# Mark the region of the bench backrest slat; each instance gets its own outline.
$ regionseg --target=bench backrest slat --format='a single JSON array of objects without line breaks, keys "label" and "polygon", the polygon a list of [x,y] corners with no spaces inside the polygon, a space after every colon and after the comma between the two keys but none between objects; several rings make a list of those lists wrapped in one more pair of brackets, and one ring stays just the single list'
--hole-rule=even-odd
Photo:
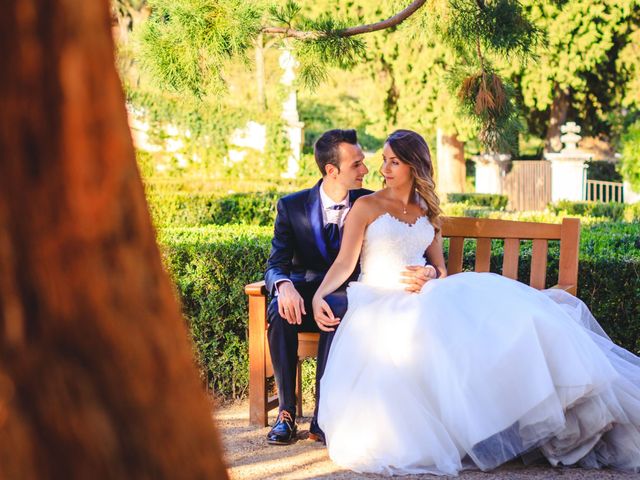
[{"label": "bench backrest slat", "polygon": [[490,272],[491,245],[491,238],[478,238],[476,248],[475,271],[478,272]]},{"label": "bench backrest slat", "polygon": [[545,288],[546,273],[547,265],[548,241],[544,239],[534,239],[533,242],[530,279],[530,286],[534,288],[541,289]]},{"label": "bench backrest slat", "polygon": [[504,242],[504,247],[503,266],[502,275],[512,279],[517,279],[518,271],[518,265],[520,249],[520,239],[514,238],[506,238]]},{"label": "bench backrest slat", "polygon": [[562,243],[560,253],[558,283],[560,285],[573,285],[577,284],[579,249],[580,224],[578,219],[569,219],[565,218],[562,225]]},{"label": "bench backrest slat", "polygon": [[447,272],[449,275],[461,272],[462,270],[463,255],[464,237],[451,237],[450,240],[448,260],[447,267]]}]

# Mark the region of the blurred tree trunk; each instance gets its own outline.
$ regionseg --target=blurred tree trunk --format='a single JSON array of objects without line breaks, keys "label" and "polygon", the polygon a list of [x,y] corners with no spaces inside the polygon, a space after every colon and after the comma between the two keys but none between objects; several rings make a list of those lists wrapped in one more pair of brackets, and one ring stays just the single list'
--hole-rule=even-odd
[{"label": "blurred tree trunk", "polygon": [[544,152],[556,152],[562,150],[562,143],[560,139],[561,135],[560,127],[566,122],[569,106],[569,91],[562,89],[556,85],[555,90],[555,95],[551,107],[549,123],[546,136]]},{"label": "blurred tree trunk", "polygon": [[457,134],[448,134],[442,129],[438,127],[437,134],[437,146],[436,150],[437,154],[436,160],[437,176],[436,186],[440,194],[464,192],[466,180],[466,168],[464,156],[464,142],[458,140]]},{"label": "blurred tree trunk", "polygon": [[121,86],[115,70],[108,1],[36,0],[7,0],[0,21],[0,44],[3,52],[0,71],[0,479],[127,479],[226,478],[209,406],[199,382],[185,328],[170,282],[162,266],[135,161]]}]

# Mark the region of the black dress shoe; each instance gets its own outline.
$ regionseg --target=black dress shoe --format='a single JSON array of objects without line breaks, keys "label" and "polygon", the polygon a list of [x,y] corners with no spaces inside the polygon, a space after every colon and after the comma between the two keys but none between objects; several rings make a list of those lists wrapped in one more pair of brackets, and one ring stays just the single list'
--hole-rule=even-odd
[{"label": "black dress shoe", "polygon": [[320,429],[314,417],[311,423],[309,431],[309,439],[326,445],[325,437],[324,432]]},{"label": "black dress shoe", "polygon": [[267,440],[268,444],[277,445],[287,445],[297,441],[297,425],[289,412],[285,410],[281,411],[275,424],[267,435]]}]

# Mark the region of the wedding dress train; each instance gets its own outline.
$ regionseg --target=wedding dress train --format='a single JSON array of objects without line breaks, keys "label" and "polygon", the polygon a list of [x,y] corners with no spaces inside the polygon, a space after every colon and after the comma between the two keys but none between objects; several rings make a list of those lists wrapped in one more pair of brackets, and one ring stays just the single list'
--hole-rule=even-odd
[{"label": "wedding dress train", "polygon": [[613,344],[580,300],[560,290],[540,291],[496,274],[467,272],[428,282],[418,294],[406,293],[399,277],[406,265],[424,264],[423,253],[434,237],[434,229],[425,216],[411,226],[386,213],[370,224],[366,232],[361,257],[361,277],[348,288],[349,309],[335,335],[321,384],[319,423],[325,433],[329,455],[339,465],[360,472],[374,472],[390,475],[424,473],[455,475],[468,464],[487,471],[525,452],[540,452],[553,464],[578,464],[588,467],[607,466],[640,472],[640,358]]}]

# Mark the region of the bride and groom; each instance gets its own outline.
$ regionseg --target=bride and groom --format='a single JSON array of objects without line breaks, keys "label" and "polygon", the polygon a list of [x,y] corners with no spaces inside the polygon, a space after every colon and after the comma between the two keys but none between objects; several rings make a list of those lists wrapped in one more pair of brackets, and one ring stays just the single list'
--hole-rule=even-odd
[{"label": "bride and groom", "polygon": [[[465,468],[491,469],[520,455],[530,459],[541,455],[554,465],[608,466],[640,472],[640,359],[610,341],[581,301],[561,291],[538,291],[516,281],[488,273],[446,274],[440,231],[440,214],[428,145],[416,132],[394,131],[385,144],[381,169],[386,187],[374,193],[353,189],[343,203],[329,195],[324,187],[341,174],[359,186],[365,170],[354,132],[330,131],[316,143],[316,155],[324,179],[313,188],[281,199],[266,281],[274,296],[269,308],[269,340],[280,400],[280,414],[268,437],[269,443],[288,443],[296,437],[294,384],[298,329],[313,328],[313,318],[322,332],[318,357],[316,409],[310,430],[314,438],[326,440],[330,457],[338,464],[356,471],[389,474],[431,473],[453,475]],[[321,163],[327,143],[336,146],[332,163]],[[349,209],[347,220],[332,212]],[[344,221],[342,236],[331,236]]]}]

